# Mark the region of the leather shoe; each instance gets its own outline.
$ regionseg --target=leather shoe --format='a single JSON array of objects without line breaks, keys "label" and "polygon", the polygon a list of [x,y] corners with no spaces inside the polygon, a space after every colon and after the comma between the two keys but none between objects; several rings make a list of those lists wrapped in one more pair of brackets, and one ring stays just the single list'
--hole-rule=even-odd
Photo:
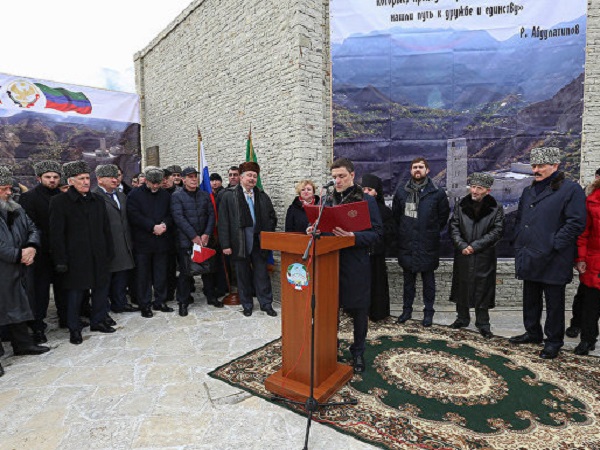
[{"label": "leather shoe", "polygon": [[354,368],[354,372],[355,374],[359,374],[364,373],[364,372],[366,368],[364,357],[363,355],[359,355],[355,357],[354,356],[354,360],[353,364]]},{"label": "leather shoe", "polygon": [[429,316],[425,316],[422,321],[422,326],[425,327],[431,327],[433,322],[432,319],[433,318]]},{"label": "leather shoe", "polygon": [[1,378],[4,374],[5,373],[3,368],[1,364],[0,365],[0,376]]},{"label": "leather shoe", "polygon": [[134,306],[130,304],[126,304],[123,308],[110,309],[114,313],[135,312],[136,312],[140,310],[139,308]]},{"label": "leather shoe", "polygon": [[154,305],[153,304],[152,309],[156,311],[167,312],[172,312],[175,310],[164,303],[163,303],[159,305]]},{"label": "leather shoe", "polygon": [[582,330],[578,327],[574,326],[569,326],[565,331],[565,333],[568,337],[573,338],[574,338],[578,337],[581,331]]},{"label": "leather shoe", "polygon": [[27,355],[39,355],[47,352],[51,349],[49,347],[37,345],[31,345],[29,346],[24,348],[16,349],[14,351],[14,355],[16,356]]},{"label": "leather shoe", "polygon": [[398,317],[397,322],[398,324],[402,324],[406,322],[407,320],[411,319],[412,314],[408,312],[404,312]]},{"label": "leather shoe", "polygon": [[107,314],[107,318],[102,322],[108,326],[113,326],[117,325],[116,321],[109,316]]},{"label": "leather shoe", "polygon": [[48,341],[46,336],[44,332],[42,331],[34,331],[32,336],[34,343],[38,344],[45,343]]},{"label": "leather shoe", "polygon": [[180,316],[184,317],[188,315],[188,305],[186,304],[179,304],[179,308],[178,312]]},{"label": "leather shoe", "polygon": [[247,317],[249,317],[251,316],[253,311],[251,310],[253,309],[248,308],[244,308],[243,311],[243,315]]},{"label": "leather shoe", "polygon": [[150,307],[146,307],[141,309],[141,316],[145,318],[151,318],[153,317],[153,313]]},{"label": "leather shoe", "polygon": [[539,353],[540,358],[545,359],[553,359],[557,357],[559,353],[559,349],[554,348],[550,347],[544,347],[544,349]]},{"label": "leather shoe", "polygon": [[481,335],[482,336],[487,339],[489,339],[493,337],[493,334],[489,328],[480,328],[479,331]]},{"label": "leather shoe", "polygon": [[526,333],[509,338],[509,342],[513,344],[520,344],[533,343],[538,344],[542,342],[542,338],[535,338],[531,336],[526,332]]},{"label": "leather shoe", "polygon": [[112,333],[116,331],[112,326],[110,326],[103,322],[91,326],[90,329],[92,331],[97,331],[103,333]]},{"label": "leather shoe", "polygon": [[453,329],[458,329],[467,327],[469,324],[456,319],[449,327]]},{"label": "leather shoe", "polygon": [[579,355],[588,355],[590,350],[591,351],[595,350],[595,344],[587,341],[581,341],[578,345],[574,350],[574,354]]},{"label": "leather shoe", "polygon": [[217,298],[213,298],[215,299],[210,299],[206,302],[210,305],[212,305],[216,307],[217,308],[221,308],[224,306],[222,302]]},{"label": "leather shoe", "polygon": [[277,312],[270,306],[263,309],[262,307],[261,310],[262,311],[266,312],[267,315],[272,317],[276,317],[277,316]]},{"label": "leather shoe", "polygon": [[70,343],[77,345],[81,344],[83,341],[81,331],[77,330],[75,330],[70,332]]}]

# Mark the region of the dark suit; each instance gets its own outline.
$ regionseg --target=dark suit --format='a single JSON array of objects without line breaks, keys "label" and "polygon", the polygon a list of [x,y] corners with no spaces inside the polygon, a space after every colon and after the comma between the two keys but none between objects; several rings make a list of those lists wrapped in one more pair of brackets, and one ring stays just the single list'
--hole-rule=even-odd
[{"label": "dark suit", "polygon": [[133,248],[126,207],[127,197],[123,192],[115,191],[117,201],[114,200],[112,194],[107,194],[105,190],[99,187],[94,191],[104,200],[109,221],[114,244],[115,254],[109,265],[110,278],[109,289],[110,309],[115,312],[120,312],[127,304],[126,293],[129,271],[134,268]]}]

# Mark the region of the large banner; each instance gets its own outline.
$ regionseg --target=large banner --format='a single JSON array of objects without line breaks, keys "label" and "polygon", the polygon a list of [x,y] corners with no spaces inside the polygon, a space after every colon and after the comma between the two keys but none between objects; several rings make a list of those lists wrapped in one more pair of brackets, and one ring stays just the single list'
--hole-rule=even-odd
[{"label": "large banner", "polygon": [[[504,204],[507,215],[507,236],[499,247],[500,256],[511,256],[510,240],[515,211],[523,188],[532,181],[529,159],[531,149],[542,146],[558,146],[565,152],[561,167],[571,178],[578,179],[581,142],[587,1],[522,0],[517,2],[494,2],[479,0],[331,0],[331,49],[333,69],[334,154],[351,158],[357,164],[357,178],[366,173],[374,173],[383,179],[386,197],[409,180],[410,160],[419,155],[428,159],[434,181],[447,190],[452,205],[467,193],[467,176],[474,171],[490,171],[495,177],[493,195]],[[452,251],[446,239],[445,254],[450,257]]]},{"label": "large banner", "polygon": [[36,183],[32,165],[39,161],[49,159],[65,162],[82,159],[88,162],[93,170],[99,164],[116,164],[121,167],[127,181],[140,170],[140,136],[139,99],[136,94],[124,93],[10,75],[0,73],[0,164],[12,166],[16,179],[30,187]]}]

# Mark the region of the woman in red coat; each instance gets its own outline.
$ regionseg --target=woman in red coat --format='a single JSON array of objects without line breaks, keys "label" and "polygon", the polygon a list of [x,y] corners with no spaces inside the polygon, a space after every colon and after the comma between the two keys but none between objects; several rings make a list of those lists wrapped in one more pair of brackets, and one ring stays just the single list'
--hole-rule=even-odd
[{"label": "woman in red coat", "polygon": [[600,178],[591,185],[591,191],[586,200],[587,220],[585,229],[578,239],[577,243],[578,249],[578,255],[576,267],[580,274],[580,281],[583,285],[584,294],[581,306],[582,315],[581,332],[581,341],[573,352],[578,355],[587,355],[590,351],[595,349],[595,344],[599,334],[598,321],[600,317],[600,192]]}]

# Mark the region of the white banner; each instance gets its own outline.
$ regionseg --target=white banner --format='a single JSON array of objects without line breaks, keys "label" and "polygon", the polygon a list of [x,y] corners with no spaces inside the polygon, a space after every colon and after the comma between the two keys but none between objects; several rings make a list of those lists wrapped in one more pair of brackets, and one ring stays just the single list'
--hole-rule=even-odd
[{"label": "white banner", "polygon": [[134,123],[139,123],[140,119],[139,106],[139,96],[135,94],[111,91],[45,80],[14,76],[0,73],[0,117],[7,117],[23,112],[30,111],[38,113],[57,115],[65,117],[80,117],[86,119],[103,119],[121,122]]}]

